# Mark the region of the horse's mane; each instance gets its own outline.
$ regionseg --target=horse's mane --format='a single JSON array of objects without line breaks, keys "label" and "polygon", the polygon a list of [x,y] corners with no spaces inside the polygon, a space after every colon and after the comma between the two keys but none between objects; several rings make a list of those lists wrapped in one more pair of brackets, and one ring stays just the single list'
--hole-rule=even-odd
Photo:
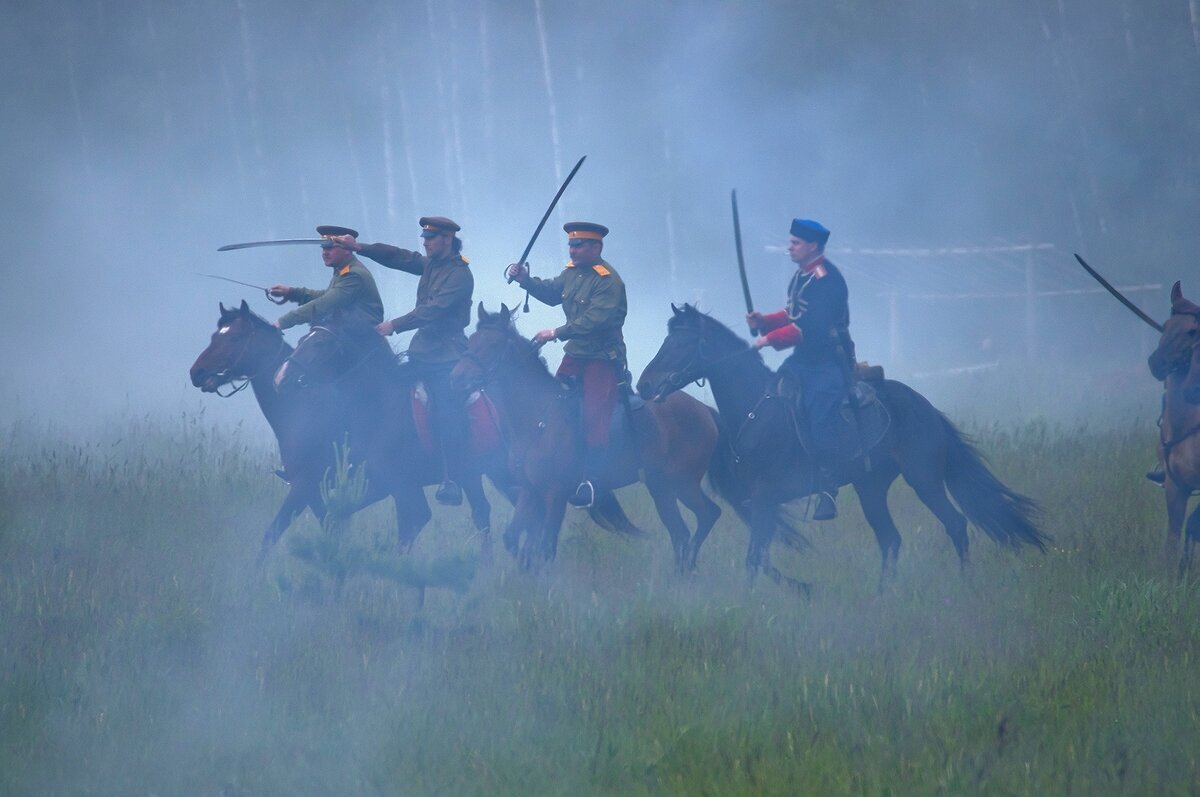
[{"label": "horse's mane", "polygon": [[495,313],[488,313],[485,309],[478,318],[476,329],[490,329],[498,331],[506,336],[506,345],[519,347],[529,352],[531,359],[536,359],[545,373],[550,376],[549,368],[544,357],[535,353],[531,339],[526,338],[517,330],[514,320],[509,312],[505,312],[506,308],[502,304],[502,310]]},{"label": "horse's mane", "polygon": [[[681,308],[676,308],[672,305],[674,312],[668,322],[668,332],[673,332],[679,330],[686,325],[702,326],[705,333],[718,335],[731,346],[738,349],[747,349],[750,344],[738,334],[708,313],[703,312],[689,303],[685,303]],[[764,368],[767,368],[760,351],[755,350],[753,359]]]}]

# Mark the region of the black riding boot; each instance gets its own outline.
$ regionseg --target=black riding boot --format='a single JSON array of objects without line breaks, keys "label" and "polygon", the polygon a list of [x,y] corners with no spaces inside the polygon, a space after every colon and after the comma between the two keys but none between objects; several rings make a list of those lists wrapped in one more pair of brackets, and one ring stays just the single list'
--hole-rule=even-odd
[{"label": "black riding boot", "polygon": [[1165,482],[1166,474],[1164,469],[1160,467],[1146,473],[1145,477],[1152,482],[1161,487],[1164,486]]},{"label": "black riding boot", "polygon": [[836,497],[838,492],[838,480],[830,469],[822,467],[818,469],[817,483],[818,481],[817,506],[813,515],[813,520],[819,521],[830,520],[837,517]]}]

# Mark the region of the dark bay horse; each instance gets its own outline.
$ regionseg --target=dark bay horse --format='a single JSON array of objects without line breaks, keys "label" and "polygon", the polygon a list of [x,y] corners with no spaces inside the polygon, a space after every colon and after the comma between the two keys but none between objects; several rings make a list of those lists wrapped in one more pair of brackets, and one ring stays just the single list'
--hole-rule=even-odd
[{"label": "dark bay horse", "polygon": [[1183,297],[1180,282],[1175,282],[1171,292],[1171,315],[1163,325],[1160,342],[1147,361],[1151,372],[1165,387],[1163,414],[1160,429],[1160,452],[1166,475],[1164,487],[1168,516],[1167,556],[1176,555],[1186,516],[1186,533],[1179,565],[1181,575],[1187,575],[1195,543],[1200,537],[1200,507],[1187,516],[1188,499],[1200,489],[1200,345],[1200,306]]},{"label": "dark bay horse", "polygon": [[[413,383],[382,336],[372,327],[335,327],[318,325],[311,328],[275,373],[275,385],[280,394],[302,396],[311,391],[333,391],[338,403],[337,414],[348,429],[352,460],[366,463],[367,486],[377,497],[379,490],[393,495],[397,503],[397,527],[401,548],[408,548],[432,515],[422,487],[442,481],[441,459],[424,451],[412,410]],[[512,501],[516,497],[502,445],[483,451],[471,451],[462,465],[461,486],[471,509],[473,523],[482,536],[483,553],[489,553],[491,507],[482,486],[482,474],[487,474],[498,490]]]},{"label": "dark bay horse", "polygon": [[[339,417],[337,397],[332,390],[313,390],[301,396],[280,396],[275,389],[272,377],[293,351],[280,330],[250,310],[244,300],[239,308],[227,310],[222,303],[216,331],[190,370],[191,382],[202,391],[228,397],[249,384],[265,417],[276,437],[283,466],[282,474],[290,486],[289,492],[264,533],[259,556],[260,563],[297,515],[308,506],[319,520],[324,520],[326,512],[319,488],[328,468],[334,464],[334,445],[342,440],[346,430]],[[221,394],[220,389],[231,385],[231,393]]]},{"label": "dark bay horse", "polygon": [[[468,340],[468,349],[451,376],[460,389],[486,389],[496,406],[509,450],[510,466],[523,485],[513,519],[504,535],[505,546],[527,567],[553,559],[567,501],[582,477],[583,443],[580,429],[579,400],[550,373],[535,347],[514,328],[511,311],[503,304],[499,313],[490,314],[479,303],[477,328]],[[639,469],[658,513],[670,535],[677,571],[694,570],[699,550],[722,511],[704,492],[700,484],[718,448],[719,428],[714,411],[683,393],[665,402],[629,412],[631,444],[623,446],[615,437],[611,447],[617,449],[604,473],[593,475],[599,495],[639,479]],[[696,517],[696,532],[691,535],[677,504],[681,501]]]},{"label": "dark bay horse", "polygon": [[[776,378],[757,351],[724,325],[687,304],[681,310],[673,305],[666,338],[637,383],[642,397],[662,402],[688,383],[708,378],[726,433],[736,449],[739,479],[746,498],[751,532],[746,564],[750,577],[759,569],[772,572],[767,555],[777,525],[781,503],[813,493],[810,462],[797,437],[790,408],[791,398],[773,396]],[[994,476],[966,437],[920,394],[900,382],[885,380],[873,383],[892,420],[881,440],[868,452],[870,467],[844,467],[840,482],[854,485],[865,516],[875,533],[882,556],[880,588],[894,572],[902,540],[887,507],[887,491],[900,474],[937,518],[953,542],[962,567],[969,563],[967,519],[996,541],[1010,546],[1031,545],[1044,552],[1047,540],[1036,524],[1037,507],[1032,500],[1009,489]],[[947,487],[962,511],[957,510],[946,494]]]}]

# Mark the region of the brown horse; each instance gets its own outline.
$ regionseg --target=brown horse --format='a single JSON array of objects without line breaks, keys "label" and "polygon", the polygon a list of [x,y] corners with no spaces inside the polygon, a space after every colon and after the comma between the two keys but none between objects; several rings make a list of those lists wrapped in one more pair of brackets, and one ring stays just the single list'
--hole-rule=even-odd
[{"label": "brown horse", "polygon": [[[673,309],[666,339],[638,382],[639,394],[655,401],[669,400],[682,386],[705,377],[710,383],[727,434],[736,449],[737,477],[733,490],[743,492],[747,502],[731,501],[740,512],[747,511],[751,532],[745,565],[751,578],[760,569],[779,581],[781,575],[769,564],[769,545],[778,527],[781,504],[814,493],[811,462],[796,434],[790,397],[779,397],[772,388],[778,380],[757,351],[717,320],[687,305]],[[894,570],[902,540],[887,507],[887,493],[892,482],[901,474],[944,527],[953,542],[962,566],[968,565],[968,519],[997,542],[1014,547],[1028,545],[1044,551],[1047,539],[1038,527],[1036,503],[1000,482],[965,436],[920,394],[899,382],[883,379],[874,386],[892,421],[865,460],[841,467],[840,482],[853,484],[867,520],[876,535],[882,558],[880,589]],[[961,512],[949,500],[947,488],[958,504]]]},{"label": "brown horse", "polygon": [[[514,328],[511,311],[503,304],[499,313],[489,314],[479,303],[477,328],[468,340],[468,350],[451,375],[460,390],[485,388],[496,406],[509,451],[509,464],[522,486],[514,516],[504,536],[505,546],[527,567],[553,559],[568,498],[582,477],[583,446],[578,396],[551,375],[534,345]],[[600,493],[637,481],[639,470],[671,539],[676,567],[681,572],[695,569],[697,553],[722,511],[704,492],[700,484],[718,448],[719,428],[715,412],[687,394],[677,394],[668,402],[623,412],[630,421],[626,446],[614,439],[610,461],[602,474],[591,474]],[[677,504],[681,502],[696,516],[696,532],[691,535]],[[520,533],[526,532],[523,546]]]},{"label": "brown horse", "polygon": [[1168,516],[1167,556],[1175,557],[1186,517],[1186,533],[1179,565],[1181,576],[1188,572],[1195,542],[1200,538],[1200,507],[1187,516],[1188,499],[1200,489],[1200,345],[1200,306],[1183,297],[1180,282],[1175,282],[1171,292],[1172,313],[1164,324],[1158,346],[1147,360],[1151,373],[1165,385],[1163,415],[1160,426],[1160,453],[1166,472],[1164,487]]}]

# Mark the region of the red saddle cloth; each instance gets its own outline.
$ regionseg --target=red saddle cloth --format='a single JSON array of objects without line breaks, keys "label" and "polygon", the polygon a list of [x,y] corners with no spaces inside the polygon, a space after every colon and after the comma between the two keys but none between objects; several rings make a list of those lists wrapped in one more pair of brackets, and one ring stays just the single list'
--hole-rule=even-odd
[{"label": "red saddle cloth", "polygon": [[[468,422],[468,453],[474,456],[486,454],[495,450],[500,446],[500,435],[495,407],[484,393],[476,391],[467,398],[466,411]],[[412,390],[412,411],[418,439],[423,450],[431,454],[435,451],[434,438],[430,417],[429,398],[422,384],[418,383]]]}]

